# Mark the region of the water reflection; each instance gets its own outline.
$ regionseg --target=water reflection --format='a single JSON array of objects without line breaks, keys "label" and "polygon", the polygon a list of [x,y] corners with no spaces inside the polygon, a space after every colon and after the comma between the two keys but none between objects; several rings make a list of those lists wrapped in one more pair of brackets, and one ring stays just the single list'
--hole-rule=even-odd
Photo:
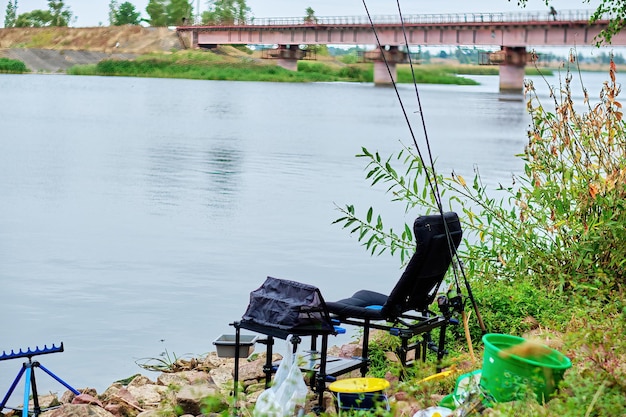
[{"label": "water reflection", "polygon": [[233,138],[225,138],[209,144],[210,149],[202,151],[195,146],[184,146],[174,143],[169,143],[156,147],[148,148],[147,153],[149,162],[146,176],[149,193],[149,199],[157,205],[168,206],[178,206],[192,202],[203,201],[206,206],[219,211],[231,207],[236,199],[236,195],[240,188],[241,178],[243,170],[243,151],[227,144],[238,142]]},{"label": "water reflection", "polygon": [[193,152],[190,148],[174,144],[167,144],[159,147],[150,147],[147,151],[149,165],[147,175],[149,195],[150,200],[161,205],[172,206],[180,205],[183,198],[183,194],[189,192],[189,188],[182,184],[188,181],[186,174],[193,162],[194,156]]},{"label": "water reflection", "polygon": [[[205,154],[205,173],[208,177],[207,196],[211,197],[208,202],[208,205],[221,209],[228,209],[236,198],[236,194],[240,189],[243,171],[243,151],[230,147],[221,146],[223,147],[214,147]],[[236,139],[232,138],[230,140],[234,141]]]}]

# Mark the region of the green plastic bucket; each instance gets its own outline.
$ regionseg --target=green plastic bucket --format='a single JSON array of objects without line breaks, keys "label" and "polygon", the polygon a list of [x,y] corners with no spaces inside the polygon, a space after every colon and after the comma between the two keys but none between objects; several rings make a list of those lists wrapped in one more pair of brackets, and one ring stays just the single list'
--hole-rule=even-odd
[{"label": "green plastic bucket", "polygon": [[521,399],[531,390],[536,396],[538,401],[545,402],[556,389],[566,370],[572,366],[571,361],[566,356],[555,350],[544,346],[539,349],[530,349],[526,352],[519,351],[519,355],[512,353],[517,351],[511,348],[528,341],[523,338],[515,336],[502,334],[485,334],[482,339],[485,347],[483,361],[482,375],[480,381],[481,387],[497,401],[504,402]]}]

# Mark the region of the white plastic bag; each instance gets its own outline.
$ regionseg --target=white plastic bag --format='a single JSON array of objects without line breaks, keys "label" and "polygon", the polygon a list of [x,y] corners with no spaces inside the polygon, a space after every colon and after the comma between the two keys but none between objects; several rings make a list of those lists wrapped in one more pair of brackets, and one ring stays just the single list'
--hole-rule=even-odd
[{"label": "white plastic bag", "polygon": [[[301,371],[298,365],[298,358],[291,353],[291,347],[288,342],[287,350],[287,354],[281,362],[274,378],[274,382],[272,386],[259,395],[253,413],[253,417],[290,417],[294,415],[297,407],[301,409],[304,407],[308,390]],[[290,340],[289,336],[286,340]]]}]

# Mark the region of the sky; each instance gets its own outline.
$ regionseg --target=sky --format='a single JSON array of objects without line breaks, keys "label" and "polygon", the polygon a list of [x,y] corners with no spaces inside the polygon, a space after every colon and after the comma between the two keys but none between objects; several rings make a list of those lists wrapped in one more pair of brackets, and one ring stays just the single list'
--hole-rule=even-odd
[{"label": "sky", "polygon": [[[257,18],[276,17],[303,17],[308,6],[312,8],[318,17],[337,16],[366,16],[363,0],[247,0],[247,4],[251,9],[252,15]],[[517,0],[478,0],[474,1],[462,0],[399,0],[403,15],[414,14],[460,13],[469,12],[516,12],[525,10],[517,6]],[[76,18],[70,26],[81,27],[108,25],[108,6],[111,0],[63,0]],[[390,15],[397,14],[397,0],[364,0],[371,15]],[[558,10],[591,9],[597,7],[601,0],[592,0],[588,3],[582,0],[552,0],[551,4]],[[47,0],[18,0],[18,14],[38,9],[47,10]],[[527,0],[526,11],[549,10],[543,0]],[[148,17],[145,10],[149,0],[119,0],[117,2],[130,1],[144,18]],[[4,24],[4,17],[8,0],[0,0],[0,25]],[[195,9],[199,6],[201,12],[207,9],[207,0],[191,0]]]}]

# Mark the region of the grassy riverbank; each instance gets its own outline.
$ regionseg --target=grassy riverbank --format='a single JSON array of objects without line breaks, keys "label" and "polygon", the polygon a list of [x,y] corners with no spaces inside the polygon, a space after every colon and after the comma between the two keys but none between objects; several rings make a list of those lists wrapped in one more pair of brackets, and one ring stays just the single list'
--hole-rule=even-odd
[{"label": "grassy riverbank", "polygon": [[[293,82],[373,82],[373,65],[365,63],[345,65],[330,59],[312,61],[306,60],[298,61],[298,71],[290,71],[275,65],[275,61],[255,58],[244,53],[233,53],[234,48],[219,48],[215,53],[203,51],[181,51],[169,54],[161,53],[143,55],[132,61],[116,60],[105,60],[93,65],[74,66],[67,71],[71,75],[131,76],[163,78],[177,78],[205,80]],[[478,85],[476,81],[459,75],[498,75],[498,67],[439,65],[414,65],[415,78],[418,83],[468,85]],[[410,65],[399,65],[397,73],[399,83],[413,83]]]},{"label": "grassy riverbank", "polygon": [[[331,82],[335,81],[352,82],[373,82],[373,64],[361,64],[343,65],[333,60],[311,61],[298,61],[298,71],[290,71],[275,65],[275,61],[258,59],[242,54],[233,54],[233,48],[220,48],[216,53],[201,51],[181,51],[169,54],[161,53],[143,55],[132,61],[114,60],[105,60],[93,65],[81,65],[70,68],[67,73],[75,75],[130,76],[164,78],[179,78],[204,80],[252,81],[293,82]],[[414,68],[418,82],[427,83],[472,85],[477,84],[474,80],[457,76],[453,67],[433,66],[420,66]],[[409,66],[398,69],[398,82],[412,82]]]},{"label": "grassy riverbank", "polygon": [[[24,49],[22,44],[17,45],[23,49],[10,49],[11,60],[0,62],[0,72],[21,73],[30,71],[64,73],[75,75],[129,76],[161,78],[177,78],[207,80],[294,82],[373,82],[373,65],[369,63],[345,63],[338,57],[319,55],[316,60],[299,60],[297,71],[288,71],[276,65],[276,61],[271,59],[263,59],[262,52],[254,52],[244,47],[239,48],[223,46],[211,51],[202,50],[156,51],[138,54],[124,52],[123,48],[115,49],[106,53],[91,51],[72,50],[44,49]],[[498,75],[498,66],[460,65],[451,60],[429,64],[414,64],[412,68],[417,82],[432,84],[475,85],[479,83],[465,75]],[[413,83],[413,77],[410,64],[398,64],[397,69],[397,79],[399,83]],[[45,43],[32,41],[29,45],[45,46]],[[90,59],[94,60],[90,64],[84,63]],[[533,69],[529,67],[527,73],[532,73]],[[72,62],[82,63],[70,66]]]}]

